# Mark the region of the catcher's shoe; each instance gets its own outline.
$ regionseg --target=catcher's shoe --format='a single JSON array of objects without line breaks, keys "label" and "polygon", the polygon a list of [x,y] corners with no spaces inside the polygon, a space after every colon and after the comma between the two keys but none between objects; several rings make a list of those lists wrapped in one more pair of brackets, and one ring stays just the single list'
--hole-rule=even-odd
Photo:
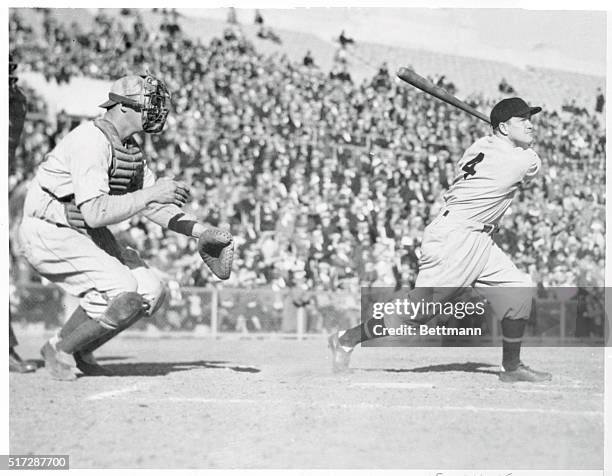
[{"label": "catcher's shoe", "polygon": [[552,378],[552,374],[534,370],[520,362],[517,369],[509,371],[503,370],[500,372],[499,377],[502,382],[507,382],[511,383],[516,382],[541,382],[550,381]]},{"label": "catcher's shoe", "polygon": [[114,372],[98,363],[93,355],[94,354],[90,352],[77,351],[73,355],[77,367],[84,375],[91,376],[113,376]]},{"label": "catcher's shoe", "polygon": [[351,354],[353,349],[348,351],[340,345],[339,339],[338,332],[334,332],[328,339],[329,347],[331,351],[332,355],[332,369],[334,373],[343,373],[350,372],[349,366]]},{"label": "catcher's shoe", "polygon": [[73,370],[70,361],[73,359],[71,355],[57,349],[52,345],[50,341],[47,341],[40,351],[45,363],[45,366],[54,378],[58,380],[71,381],[76,379],[76,375]]}]

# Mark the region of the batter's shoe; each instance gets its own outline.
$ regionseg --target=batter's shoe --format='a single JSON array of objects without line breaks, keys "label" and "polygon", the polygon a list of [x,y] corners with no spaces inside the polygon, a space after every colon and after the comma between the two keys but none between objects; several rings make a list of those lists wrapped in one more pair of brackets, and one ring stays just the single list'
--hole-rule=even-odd
[{"label": "batter's shoe", "polygon": [[87,352],[77,351],[73,355],[77,367],[84,375],[91,376],[112,376],[115,374],[111,370],[99,364],[91,352]]},{"label": "batter's shoe", "polygon": [[552,378],[552,374],[534,370],[520,362],[517,369],[509,371],[503,370],[500,372],[499,377],[501,381],[510,383],[517,382],[541,382],[550,381]]},{"label": "batter's shoe", "polygon": [[41,348],[40,352],[45,362],[45,366],[55,380],[71,381],[76,380],[76,375],[73,370],[71,362],[72,356],[62,351],[58,350],[49,341]]},{"label": "batter's shoe", "polygon": [[334,373],[345,373],[350,372],[349,366],[351,354],[353,349],[348,350],[340,344],[339,339],[338,332],[334,332],[328,339],[328,343],[332,354],[332,369]]},{"label": "batter's shoe", "polygon": [[27,373],[34,372],[37,368],[36,364],[31,362],[23,361],[17,353],[11,348],[9,351],[9,372],[20,373]]}]

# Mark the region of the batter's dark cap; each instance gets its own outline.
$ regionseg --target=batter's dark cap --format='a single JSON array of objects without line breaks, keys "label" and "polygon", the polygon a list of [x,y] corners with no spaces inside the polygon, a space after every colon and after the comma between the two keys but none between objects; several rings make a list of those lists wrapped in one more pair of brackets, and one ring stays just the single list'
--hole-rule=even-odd
[{"label": "batter's dark cap", "polygon": [[517,97],[503,99],[494,106],[491,112],[490,117],[491,126],[495,129],[499,124],[508,120],[513,117],[521,117],[528,114],[531,115],[541,112],[543,108],[530,106],[522,99]]}]

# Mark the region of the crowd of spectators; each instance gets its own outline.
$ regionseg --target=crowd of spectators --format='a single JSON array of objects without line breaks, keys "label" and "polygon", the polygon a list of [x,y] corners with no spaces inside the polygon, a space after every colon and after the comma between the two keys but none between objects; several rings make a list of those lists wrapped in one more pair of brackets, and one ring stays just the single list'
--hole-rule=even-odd
[{"label": "crowd of spectators", "polygon": [[[158,28],[147,27],[136,12],[116,17],[98,13],[90,27],[59,25],[51,11],[42,10],[42,31],[27,23],[13,10],[10,20],[10,45],[23,68],[43,73],[51,81],[63,82],[77,75],[109,80],[130,72],[149,71],[166,81],[173,96],[173,110],[163,134],[142,138],[150,165],[159,176],[169,173],[192,184],[191,211],[212,224],[228,223],[236,240],[235,270],[229,284],[242,287],[303,285],[314,290],[355,289],[361,285],[413,285],[416,276],[420,239],[424,228],[441,206],[441,196],[453,178],[454,163],[475,139],[489,132],[485,126],[464,113],[413,89],[395,84],[384,65],[372,79],[357,84],[319,69],[312,61],[292,62],[285,56],[264,56],[244,37],[238,25],[229,25],[222,36],[206,44],[183,33],[177,13],[158,11],[163,18]],[[605,129],[598,114],[546,111],[534,117],[538,138],[536,148],[543,161],[542,173],[519,193],[495,238],[517,264],[543,286],[603,285],[605,230]],[[194,242],[135,217],[130,223],[114,227],[119,237],[139,249],[149,262],[184,285],[204,285],[209,278],[196,254]],[[64,114],[52,122],[41,113],[27,122],[17,162],[10,167],[12,190],[27,181],[46,151],[75,124]],[[468,100],[481,110],[488,110],[499,97],[472,97]]]}]

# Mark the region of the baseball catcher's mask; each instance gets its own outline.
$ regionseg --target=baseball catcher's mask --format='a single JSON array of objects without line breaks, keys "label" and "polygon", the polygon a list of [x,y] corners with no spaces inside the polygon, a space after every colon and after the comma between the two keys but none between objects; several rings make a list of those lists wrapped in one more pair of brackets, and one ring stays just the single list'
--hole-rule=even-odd
[{"label": "baseball catcher's mask", "polygon": [[113,92],[109,92],[109,100],[102,106],[119,103],[138,112],[141,112],[143,130],[148,133],[157,133],[162,131],[169,112],[170,95],[164,83],[160,80],[150,75],[140,76],[144,81],[142,88],[142,101]]}]

